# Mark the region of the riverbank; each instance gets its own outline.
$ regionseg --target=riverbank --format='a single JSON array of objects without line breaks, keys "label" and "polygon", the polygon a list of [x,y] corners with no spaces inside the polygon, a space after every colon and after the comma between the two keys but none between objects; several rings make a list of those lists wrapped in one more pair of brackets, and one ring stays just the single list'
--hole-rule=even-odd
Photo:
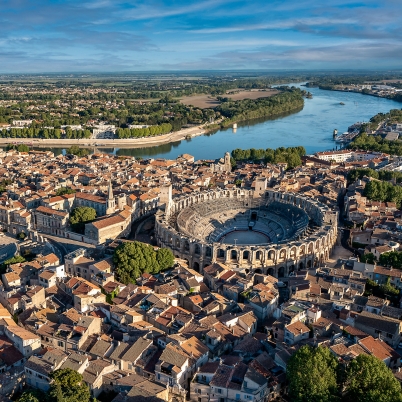
[{"label": "riverbank", "polygon": [[402,98],[399,98],[394,96],[388,95],[382,96],[378,93],[366,92],[357,91],[334,88],[323,86],[318,85],[317,87],[322,90],[329,91],[333,91],[345,93],[355,93],[363,95],[366,95],[378,98],[388,99],[397,102],[402,102]]},{"label": "riverbank", "polygon": [[[169,135],[147,138],[119,140],[108,140],[108,145],[92,146],[91,152],[100,152],[139,158],[157,158],[176,159],[178,155],[185,154],[193,155],[197,159],[216,159],[222,157],[223,153],[235,149],[264,148],[295,147],[301,145],[305,147],[307,154],[312,154],[319,151],[334,149],[337,145],[333,140],[332,132],[336,127],[339,132],[344,132],[352,124],[358,121],[367,121],[377,113],[387,113],[392,109],[401,109],[400,103],[390,100],[372,96],[364,97],[359,93],[322,90],[318,88],[308,88],[314,98],[305,100],[303,109],[297,112],[246,121],[238,124],[237,129],[214,127],[201,126],[193,127],[192,140],[184,140],[189,131],[172,133],[174,136]],[[60,140],[54,140],[53,145],[42,142],[41,147],[31,139],[27,139],[28,144],[33,144],[33,148],[41,149],[48,148],[59,154],[65,149],[72,145],[82,146],[89,140],[80,140],[67,146]],[[0,139],[3,144],[21,141],[18,139]],[[208,128],[216,128],[212,133],[206,133]],[[343,102],[348,106],[342,106],[339,102]],[[97,140],[98,145],[105,141]]]},{"label": "riverbank", "polygon": [[46,139],[24,138],[0,138],[0,145],[15,144],[26,144],[34,147],[45,148],[54,147],[63,148],[67,148],[73,145],[77,145],[81,147],[92,147],[127,148],[139,148],[162,145],[168,143],[175,142],[205,134],[207,132],[205,125],[201,125],[166,134],[151,137],[119,139]]}]

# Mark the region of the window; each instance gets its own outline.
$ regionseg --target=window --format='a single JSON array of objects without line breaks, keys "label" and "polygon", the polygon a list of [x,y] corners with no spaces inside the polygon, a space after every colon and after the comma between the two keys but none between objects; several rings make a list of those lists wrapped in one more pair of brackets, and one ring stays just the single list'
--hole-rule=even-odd
[{"label": "window", "polygon": [[244,381],[243,383],[245,388],[247,388],[248,384],[247,385],[247,381]]},{"label": "window", "polygon": [[236,394],[236,400],[240,400],[240,394]]},{"label": "window", "polygon": [[197,393],[200,394],[201,394],[201,389],[197,389]]},{"label": "window", "polygon": [[217,391],[217,393],[221,394],[222,392],[223,391],[219,388],[215,391]]},{"label": "window", "polygon": [[393,335],[389,333],[386,334],[387,338],[388,338],[392,339],[393,337]]}]

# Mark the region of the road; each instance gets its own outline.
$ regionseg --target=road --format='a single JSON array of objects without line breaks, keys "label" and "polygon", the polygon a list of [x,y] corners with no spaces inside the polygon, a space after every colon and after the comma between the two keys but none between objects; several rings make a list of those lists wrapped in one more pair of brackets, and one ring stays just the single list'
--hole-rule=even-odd
[{"label": "road", "polygon": [[354,254],[355,254],[355,249],[354,249],[350,246],[348,241],[350,236],[350,229],[343,228],[339,228],[339,230],[341,233],[340,237],[341,241],[341,245],[347,250]]},{"label": "road", "polygon": [[349,237],[350,230],[340,227],[338,229],[338,236],[337,241],[332,253],[329,259],[325,264],[330,267],[335,267],[338,263],[338,259],[346,260],[355,255],[353,250],[349,246],[347,241]]},{"label": "road", "polygon": [[192,137],[204,134],[206,132],[205,128],[206,124],[185,129],[179,131],[157,136],[141,138],[119,139],[46,139],[24,138],[0,138],[0,144],[5,144],[14,143],[21,144],[23,143],[31,145],[35,147],[50,147],[67,148],[73,145],[77,145],[81,147],[97,147],[130,148],[140,148],[148,146],[154,146],[184,140],[188,136]]}]

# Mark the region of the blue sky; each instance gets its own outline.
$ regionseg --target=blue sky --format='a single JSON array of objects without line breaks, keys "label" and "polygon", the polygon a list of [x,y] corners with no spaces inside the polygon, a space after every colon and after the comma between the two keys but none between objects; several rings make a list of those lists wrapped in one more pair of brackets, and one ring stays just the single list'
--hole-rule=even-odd
[{"label": "blue sky", "polygon": [[225,70],[248,69],[275,70],[306,69],[402,69],[402,0],[360,1],[334,0],[263,1],[235,0],[124,0],[0,0],[0,73],[145,71],[168,70]]}]

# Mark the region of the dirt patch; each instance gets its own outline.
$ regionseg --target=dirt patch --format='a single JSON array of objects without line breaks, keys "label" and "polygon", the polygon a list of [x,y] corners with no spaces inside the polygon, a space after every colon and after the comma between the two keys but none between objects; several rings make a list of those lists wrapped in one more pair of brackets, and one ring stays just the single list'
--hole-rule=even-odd
[{"label": "dirt patch", "polygon": [[[247,91],[243,90],[234,90],[230,91],[225,95],[221,95],[235,100],[251,99],[255,99],[273,96],[280,92],[274,89],[272,90],[251,90]],[[220,104],[220,102],[213,95],[200,95],[183,97],[180,102],[186,105],[190,105],[201,108],[213,108]]]},{"label": "dirt patch", "polygon": [[235,93],[228,93],[226,96],[234,100],[253,99],[263,98],[272,96],[279,93],[279,91],[277,90],[258,90],[254,91],[242,91]]},{"label": "dirt patch", "polygon": [[185,97],[181,99],[181,103],[185,104],[186,105],[191,105],[195,107],[204,108],[213,108],[220,104],[220,102],[214,97],[210,95],[197,95],[195,96],[191,96]]}]

